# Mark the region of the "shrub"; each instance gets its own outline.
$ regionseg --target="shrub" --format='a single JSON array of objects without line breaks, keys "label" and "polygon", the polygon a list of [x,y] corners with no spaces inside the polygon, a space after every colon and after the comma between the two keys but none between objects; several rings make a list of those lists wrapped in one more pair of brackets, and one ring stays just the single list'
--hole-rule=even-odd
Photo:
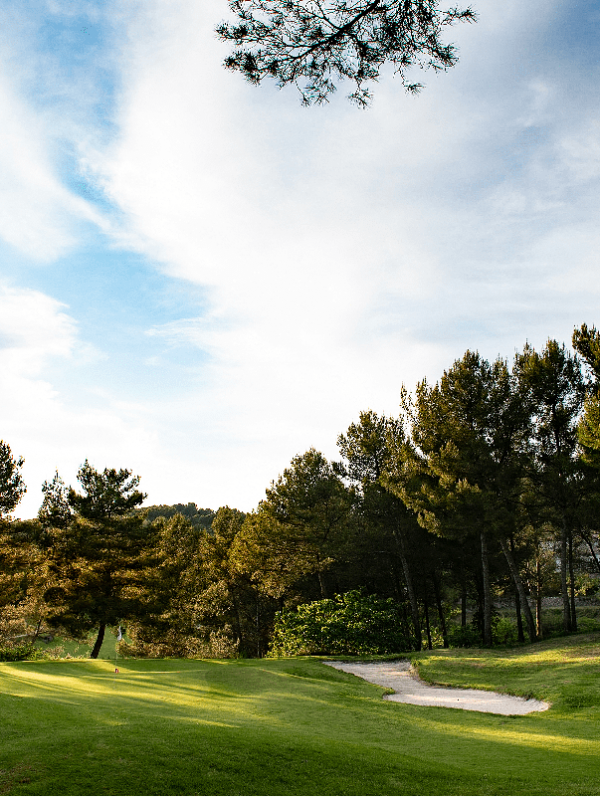
[{"label": "shrub", "polygon": [[463,626],[453,625],[448,632],[448,643],[451,648],[458,648],[479,647],[481,644],[481,636],[477,627],[472,625]]},{"label": "shrub", "polygon": [[[457,648],[480,647],[482,643],[482,639],[480,631],[476,621],[464,627],[455,625],[451,627],[448,636],[448,643],[450,647]],[[494,645],[512,646],[518,642],[518,631],[515,623],[509,619],[501,617],[496,613],[492,619],[492,640]]]},{"label": "shrub", "polygon": [[512,646],[516,644],[518,640],[518,631],[515,623],[506,618],[498,617],[500,618],[495,619],[492,626],[492,640],[494,645]]},{"label": "shrub", "polygon": [[401,628],[401,606],[392,599],[383,599],[375,595],[365,596],[361,590],[353,590],[332,599],[326,599],[298,606],[297,610],[288,610],[277,613],[269,656],[287,656],[307,654],[350,655],[365,655],[403,652],[411,649],[411,644]]},{"label": "shrub", "polygon": [[586,616],[577,619],[577,631],[583,633],[592,632],[600,630],[600,621],[596,619]]},{"label": "shrub", "polygon": [[68,653],[65,657],[65,647],[62,645],[56,645],[51,648],[46,648],[42,651],[44,660],[60,660],[63,658],[72,658]]},{"label": "shrub", "polygon": [[43,657],[43,650],[35,647],[31,642],[22,642],[17,644],[5,644],[0,646],[0,662],[10,662],[28,660],[37,660]]}]

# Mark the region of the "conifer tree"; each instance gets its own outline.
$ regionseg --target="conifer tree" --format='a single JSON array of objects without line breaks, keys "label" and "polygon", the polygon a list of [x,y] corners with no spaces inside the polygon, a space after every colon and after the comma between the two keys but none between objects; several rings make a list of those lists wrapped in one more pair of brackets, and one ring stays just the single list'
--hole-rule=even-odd
[{"label": "conifer tree", "polygon": [[52,621],[65,627],[74,635],[82,635],[93,629],[99,631],[90,657],[97,658],[102,644],[107,626],[116,625],[139,614],[144,602],[143,573],[147,564],[150,529],[136,510],[146,497],[138,488],[140,479],[128,470],[106,469],[102,472],[97,471],[86,460],[78,472],[78,479],[82,487],[82,493],[70,488],[68,492],[68,504],[73,517],[57,538],[52,559],[56,585],[48,592],[48,599],[56,606]]},{"label": "conifer tree", "polygon": [[410,67],[445,70],[455,65],[458,59],[455,46],[441,41],[446,29],[458,22],[473,22],[477,18],[472,9],[442,8],[440,0],[300,0],[230,0],[230,9],[237,18],[234,24],[223,22],[216,30],[220,38],[233,44],[235,49],[225,61],[226,68],[240,72],[252,84],[259,84],[266,78],[273,78],[279,87],[294,85],[299,91],[304,105],[324,103],[336,88],[337,81],[346,79],[355,85],[350,99],[360,106],[367,105],[371,97],[369,85],[377,81],[382,67],[390,63],[408,91],[417,92],[422,85],[409,80]]}]

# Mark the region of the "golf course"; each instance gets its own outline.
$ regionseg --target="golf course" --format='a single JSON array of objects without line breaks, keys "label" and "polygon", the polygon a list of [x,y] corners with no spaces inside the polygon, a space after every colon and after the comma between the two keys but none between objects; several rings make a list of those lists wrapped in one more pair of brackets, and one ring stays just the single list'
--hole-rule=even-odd
[{"label": "golf course", "polygon": [[548,711],[515,717],[446,708],[388,703],[381,699],[386,689],[326,666],[319,657],[242,660],[119,659],[116,674],[114,660],[77,658],[0,664],[0,792],[4,795],[530,795],[596,795],[600,790],[600,634],[584,634],[506,650],[439,650],[411,655],[421,679],[445,685],[485,689],[546,700],[552,705]]}]

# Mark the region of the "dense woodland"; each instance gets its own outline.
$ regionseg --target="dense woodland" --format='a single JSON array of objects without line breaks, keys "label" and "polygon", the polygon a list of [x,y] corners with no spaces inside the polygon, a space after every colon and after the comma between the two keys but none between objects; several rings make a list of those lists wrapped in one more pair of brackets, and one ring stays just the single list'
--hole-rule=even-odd
[{"label": "dense woodland", "polygon": [[294,458],[250,514],[226,506],[215,511],[190,504],[145,507],[139,479],[126,469],[98,471],[86,461],[78,473],[80,489],[68,488],[57,474],[43,486],[44,499],[36,520],[17,520],[11,516],[25,489],[20,473],[22,463],[4,442],[0,446],[0,647],[30,647],[42,635],[56,630],[80,639],[94,632],[93,658],[97,656],[106,630],[122,626],[127,635],[120,645],[123,653],[144,656],[264,656],[269,652],[352,652],[352,636],[371,643],[355,652],[381,652],[506,641],[507,621],[498,618],[499,609],[514,609],[514,637],[524,642],[545,636],[541,606],[544,597],[560,597],[562,632],[578,631],[578,598],[593,597],[600,587],[600,332],[583,324],[573,335],[573,352],[551,339],[539,353],[527,344],[510,365],[504,358],[489,362],[469,350],[433,384],[423,381],[412,391],[402,388],[399,417],[391,418],[366,410],[338,437],[339,461],[330,462],[314,448]]}]

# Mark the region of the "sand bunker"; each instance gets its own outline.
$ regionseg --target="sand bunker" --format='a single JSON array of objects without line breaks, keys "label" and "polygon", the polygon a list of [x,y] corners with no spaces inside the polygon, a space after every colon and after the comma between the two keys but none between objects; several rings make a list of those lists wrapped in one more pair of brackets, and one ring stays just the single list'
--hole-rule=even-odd
[{"label": "sand bunker", "polygon": [[409,661],[380,662],[376,663],[353,663],[325,661],[327,665],[362,678],[367,681],[394,690],[395,694],[383,696],[387,700],[416,705],[449,707],[505,715],[524,715],[536,711],[545,711],[550,707],[548,703],[542,701],[511,696],[488,691],[445,687],[430,685],[423,682],[411,672],[411,665]]}]

